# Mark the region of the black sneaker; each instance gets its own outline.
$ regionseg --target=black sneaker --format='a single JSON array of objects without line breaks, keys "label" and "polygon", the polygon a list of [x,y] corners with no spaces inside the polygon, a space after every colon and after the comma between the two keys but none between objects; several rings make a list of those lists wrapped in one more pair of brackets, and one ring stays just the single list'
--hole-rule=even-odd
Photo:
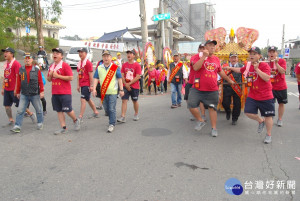
[{"label": "black sneaker", "polygon": [[232,123],[232,125],[237,125],[237,121],[235,120],[233,120]]},{"label": "black sneaker", "polygon": [[226,112],[226,119],[229,120],[230,120],[230,112]]}]

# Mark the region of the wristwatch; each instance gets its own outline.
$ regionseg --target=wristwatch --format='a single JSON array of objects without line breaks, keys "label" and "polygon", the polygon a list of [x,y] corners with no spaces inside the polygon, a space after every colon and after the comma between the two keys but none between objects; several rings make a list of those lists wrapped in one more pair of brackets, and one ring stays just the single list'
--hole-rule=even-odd
[{"label": "wristwatch", "polygon": [[119,91],[125,91],[123,89],[121,90],[121,88]]}]

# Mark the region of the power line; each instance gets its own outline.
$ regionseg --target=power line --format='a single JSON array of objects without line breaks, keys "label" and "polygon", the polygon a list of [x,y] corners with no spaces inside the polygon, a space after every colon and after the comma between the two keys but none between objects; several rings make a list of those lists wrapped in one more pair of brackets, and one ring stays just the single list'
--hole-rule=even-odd
[{"label": "power line", "polygon": [[81,7],[79,8],[67,7],[63,9],[81,10],[89,10],[100,9],[114,7],[127,4],[139,1],[137,0],[133,0],[131,1],[127,1],[120,3],[112,5],[107,6],[95,7],[96,6],[88,7]]},{"label": "power line", "polygon": [[[81,5],[87,6],[95,4],[98,5],[104,4],[104,2],[107,3],[107,0],[98,0],[100,1],[93,2],[79,3],[72,4],[66,5],[61,6],[64,7],[70,7],[83,6]],[[110,0],[109,4],[110,3],[114,2],[114,0]],[[121,1],[115,0],[115,2],[119,2]]]}]

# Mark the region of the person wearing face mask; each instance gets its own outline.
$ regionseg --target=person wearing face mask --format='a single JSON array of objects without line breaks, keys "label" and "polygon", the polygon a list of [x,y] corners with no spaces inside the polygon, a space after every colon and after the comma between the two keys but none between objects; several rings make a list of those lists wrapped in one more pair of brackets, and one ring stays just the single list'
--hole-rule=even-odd
[{"label": "person wearing face mask", "polygon": [[74,126],[74,130],[80,130],[80,122],[77,118],[73,109],[72,108],[72,97],[71,82],[73,79],[73,75],[71,67],[67,63],[63,62],[63,51],[60,47],[52,49],[54,63],[50,66],[47,77],[47,81],[52,82],[52,102],[53,110],[57,112],[58,118],[61,128],[53,133],[56,135],[65,134],[69,131],[68,130],[66,124],[65,117],[65,113],[73,120]]},{"label": "person wearing face mask", "polygon": [[[222,104],[225,110],[226,114],[226,119],[230,121],[231,112],[232,114],[232,125],[236,125],[241,111],[241,104],[242,90],[242,86],[236,84],[231,86],[227,84],[227,81],[223,81],[223,100]],[[244,66],[238,62],[238,54],[235,52],[231,52],[229,56],[229,67],[240,68]],[[227,73],[230,78],[232,80],[236,83],[242,83],[242,75],[238,73],[232,72]],[[230,107],[231,103],[231,99],[233,99],[233,108],[232,112]]]},{"label": "person wearing face mask", "polygon": [[20,100],[18,109],[16,117],[16,122],[14,126],[11,130],[14,133],[20,133],[25,111],[29,103],[31,102],[36,111],[37,121],[37,129],[42,131],[43,127],[43,116],[42,107],[40,99],[44,98],[44,88],[43,81],[40,69],[37,66],[33,65],[33,57],[30,53],[26,53],[24,60],[25,66],[23,66],[19,69],[19,73],[17,77],[17,81],[16,94],[17,98]]},{"label": "person wearing face mask", "polygon": [[272,89],[274,98],[274,102],[275,102],[277,98],[278,105],[279,103],[278,110],[278,115],[277,126],[282,128],[283,124],[283,120],[282,120],[284,112],[284,105],[288,103],[287,88],[287,86],[285,78],[286,66],[286,62],[284,59],[278,58],[278,56],[277,47],[271,45],[268,49],[268,61],[271,68],[271,75],[270,79],[272,84]]},{"label": "person wearing face mask", "polygon": [[[261,134],[264,130],[265,125],[266,126],[267,132],[264,141],[267,144],[271,143],[271,134],[273,123],[272,117],[275,116],[275,108],[273,99],[272,86],[270,79],[271,70],[267,62],[259,62],[261,55],[261,50],[257,47],[252,47],[249,51],[249,61],[252,62],[248,65],[241,68],[227,67],[225,69],[238,73],[243,73],[247,80],[247,86],[250,87],[249,93],[245,103],[245,107],[244,111],[248,118],[252,119],[258,122],[258,128],[257,132]],[[260,110],[261,116],[258,115],[258,110]]]}]

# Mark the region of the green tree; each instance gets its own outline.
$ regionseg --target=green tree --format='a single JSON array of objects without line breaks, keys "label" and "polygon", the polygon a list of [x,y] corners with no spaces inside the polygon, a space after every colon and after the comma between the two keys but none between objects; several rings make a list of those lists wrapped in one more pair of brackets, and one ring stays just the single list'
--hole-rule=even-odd
[{"label": "green tree", "polygon": [[[8,47],[14,47],[13,41],[14,37],[14,36],[10,31],[8,28],[8,27],[12,27],[16,22],[16,14],[14,11],[14,10],[0,6],[0,49],[2,49]],[[0,58],[1,61],[4,58]]]},{"label": "green tree", "polygon": [[262,56],[265,58],[268,57],[268,47],[265,47],[261,49]]},{"label": "green tree", "polygon": [[25,26],[25,24],[29,24],[32,27],[36,28],[37,32],[38,44],[40,45],[44,45],[43,30],[43,23],[44,19],[49,20],[53,23],[58,22],[59,18],[62,13],[62,5],[60,0],[21,0],[23,1],[17,0],[0,0],[1,5],[4,10],[10,10],[14,12],[7,17],[0,19],[2,20],[12,22],[10,21],[15,21],[14,26]]}]

